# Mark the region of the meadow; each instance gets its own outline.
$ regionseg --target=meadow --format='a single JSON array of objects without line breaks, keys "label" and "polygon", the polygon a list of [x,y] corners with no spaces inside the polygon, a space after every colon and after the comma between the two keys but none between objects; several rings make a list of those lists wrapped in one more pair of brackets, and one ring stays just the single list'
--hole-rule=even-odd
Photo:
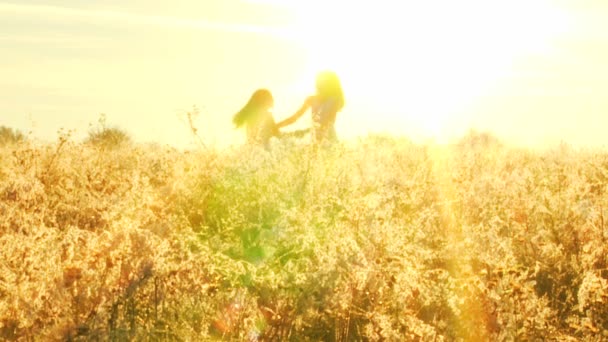
[{"label": "meadow", "polygon": [[0,141],[0,340],[266,341],[511,341],[516,340],[599,341],[608,339],[608,153],[600,150],[576,150],[565,145],[541,152],[506,146],[488,134],[471,133],[452,145],[416,144],[402,138],[373,135],[318,151],[294,139],[274,144],[271,152],[244,146],[221,151],[203,148],[189,152],[152,144],[138,144],[101,135],[80,143],[63,131],[54,143],[41,143],[20,137]]}]

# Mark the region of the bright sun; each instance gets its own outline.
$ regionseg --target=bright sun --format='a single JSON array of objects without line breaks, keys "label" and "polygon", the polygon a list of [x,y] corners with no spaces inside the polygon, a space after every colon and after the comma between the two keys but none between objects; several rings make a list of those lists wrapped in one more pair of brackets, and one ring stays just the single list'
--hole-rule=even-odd
[{"label": "bright sun", "polygon": [[405,118],[432,136],[439,138],[449,133],[450,126],[456,121],[466,121],[465,109],[503,76],[510,76],[515,63],[530,55],[550,53],[552,40],[568,28],[568,17],[548,0],[515,0],[502,2],[477,0],[441,1],[397,1],[389,0],[367,1],[342,1],[310,0],[305,2],[278,0],[255,0],[286,7],[295,12],[299,20],[293,24],[289,34],[309,52],[308,74],[313,74],[322,69],[333,69],[339,73],[351,98],[355,96],[366,101],[376,110]]}]

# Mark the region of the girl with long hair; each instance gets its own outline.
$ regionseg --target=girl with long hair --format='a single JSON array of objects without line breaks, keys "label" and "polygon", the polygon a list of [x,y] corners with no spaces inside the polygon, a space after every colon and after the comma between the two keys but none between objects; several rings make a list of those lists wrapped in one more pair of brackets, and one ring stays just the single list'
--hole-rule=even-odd
[{"label": "girl with long hair", "polygon": [[335,122],[337,114],[344,106],[344,97],[340,81],[337,75],[331,71],[323,71],[317,75],[316,82],[316,92],[314,95],[307,97],[304,103],[298,111],[291,116],[279,122],[276,126],[279,128],[292,124],[296,121],[309,109],[311,110],[313,125],[313,135],[314,139],[317,143],[324,142],[333,142],[337,141],[337,136],[335,128]]},{"label": "girl with long hair", "polygon": [[274,119],[270,111],[274,104],[274,100],[270,91],[266,89],[257,89],[252,95],[244,107],[237,113],[233,116],[233,122],[237,129],[245,125],[247,134],[247,142],[251,144],[263,145],[265,148],[269,148],[269,142],[271,137],[279,135],[279,131]]}]

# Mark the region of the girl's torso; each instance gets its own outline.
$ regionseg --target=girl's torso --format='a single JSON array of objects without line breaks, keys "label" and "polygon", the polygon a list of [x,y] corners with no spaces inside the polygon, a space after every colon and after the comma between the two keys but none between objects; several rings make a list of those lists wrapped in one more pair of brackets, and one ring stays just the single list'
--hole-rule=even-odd
[{"label": "girl's torso", "polygon": [[275,128],[276,125],[271,113],[267,111],[263,111],[258,114],[256,119],[251,121],[247,125],[247,138],[248,142],[253,143],[262,144],[266,145],[274,134]]},{"label": "girl's torso", "polygon": [[[322,99],[317,96],[310,97],[310,101],[314,131],[315,140],[328,140],[333,141],[337,140],[337,136],[334,124],[337,110],[336,106],[337,102],[335,99],[331,98]],[[325,123],[325,129],[322,129],[322,123]]]},{"label": "girl's torso", "polygon": [[331,98],[326,99],[322,99],[317,96],[312,96],[310,100],[311,102],[311,108],[313,121],[316,123],[320,123],[325,121],[329,119],[330,120],[329,124],[333,126],[334,122],[333,118],[330,118],[330,116],[335,116],[335,112],[336,108],[335,104],[335,100]]}]

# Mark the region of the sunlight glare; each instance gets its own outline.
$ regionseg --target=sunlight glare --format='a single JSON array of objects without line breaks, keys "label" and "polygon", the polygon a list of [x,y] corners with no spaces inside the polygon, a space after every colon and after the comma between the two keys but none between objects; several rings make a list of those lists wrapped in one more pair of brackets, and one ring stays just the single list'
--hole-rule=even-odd
[{"label": "sunlight glare", "polygon": [[478,98],[489,92],[496,82],[513,72],[513,66],[520,59],[535,55],[552,53],[552,39],[568,30],[568,16],[548,0],[531,1],[489,2],[480,0],[408,2],[381,1],[373,2],[320,1],[292,2],[273,0],[255,0],[291,8],[299,19],[292,26],[290,35],[308,51],[308,69],[304,72],[310,80],[318,70],[333,69],[340,75],[350,98],[359,97],[373,104],[380,114],[405,117],[416,123],[431,136],[450,134],[450,126],[455,122],[466,124],[466,109]]}]

